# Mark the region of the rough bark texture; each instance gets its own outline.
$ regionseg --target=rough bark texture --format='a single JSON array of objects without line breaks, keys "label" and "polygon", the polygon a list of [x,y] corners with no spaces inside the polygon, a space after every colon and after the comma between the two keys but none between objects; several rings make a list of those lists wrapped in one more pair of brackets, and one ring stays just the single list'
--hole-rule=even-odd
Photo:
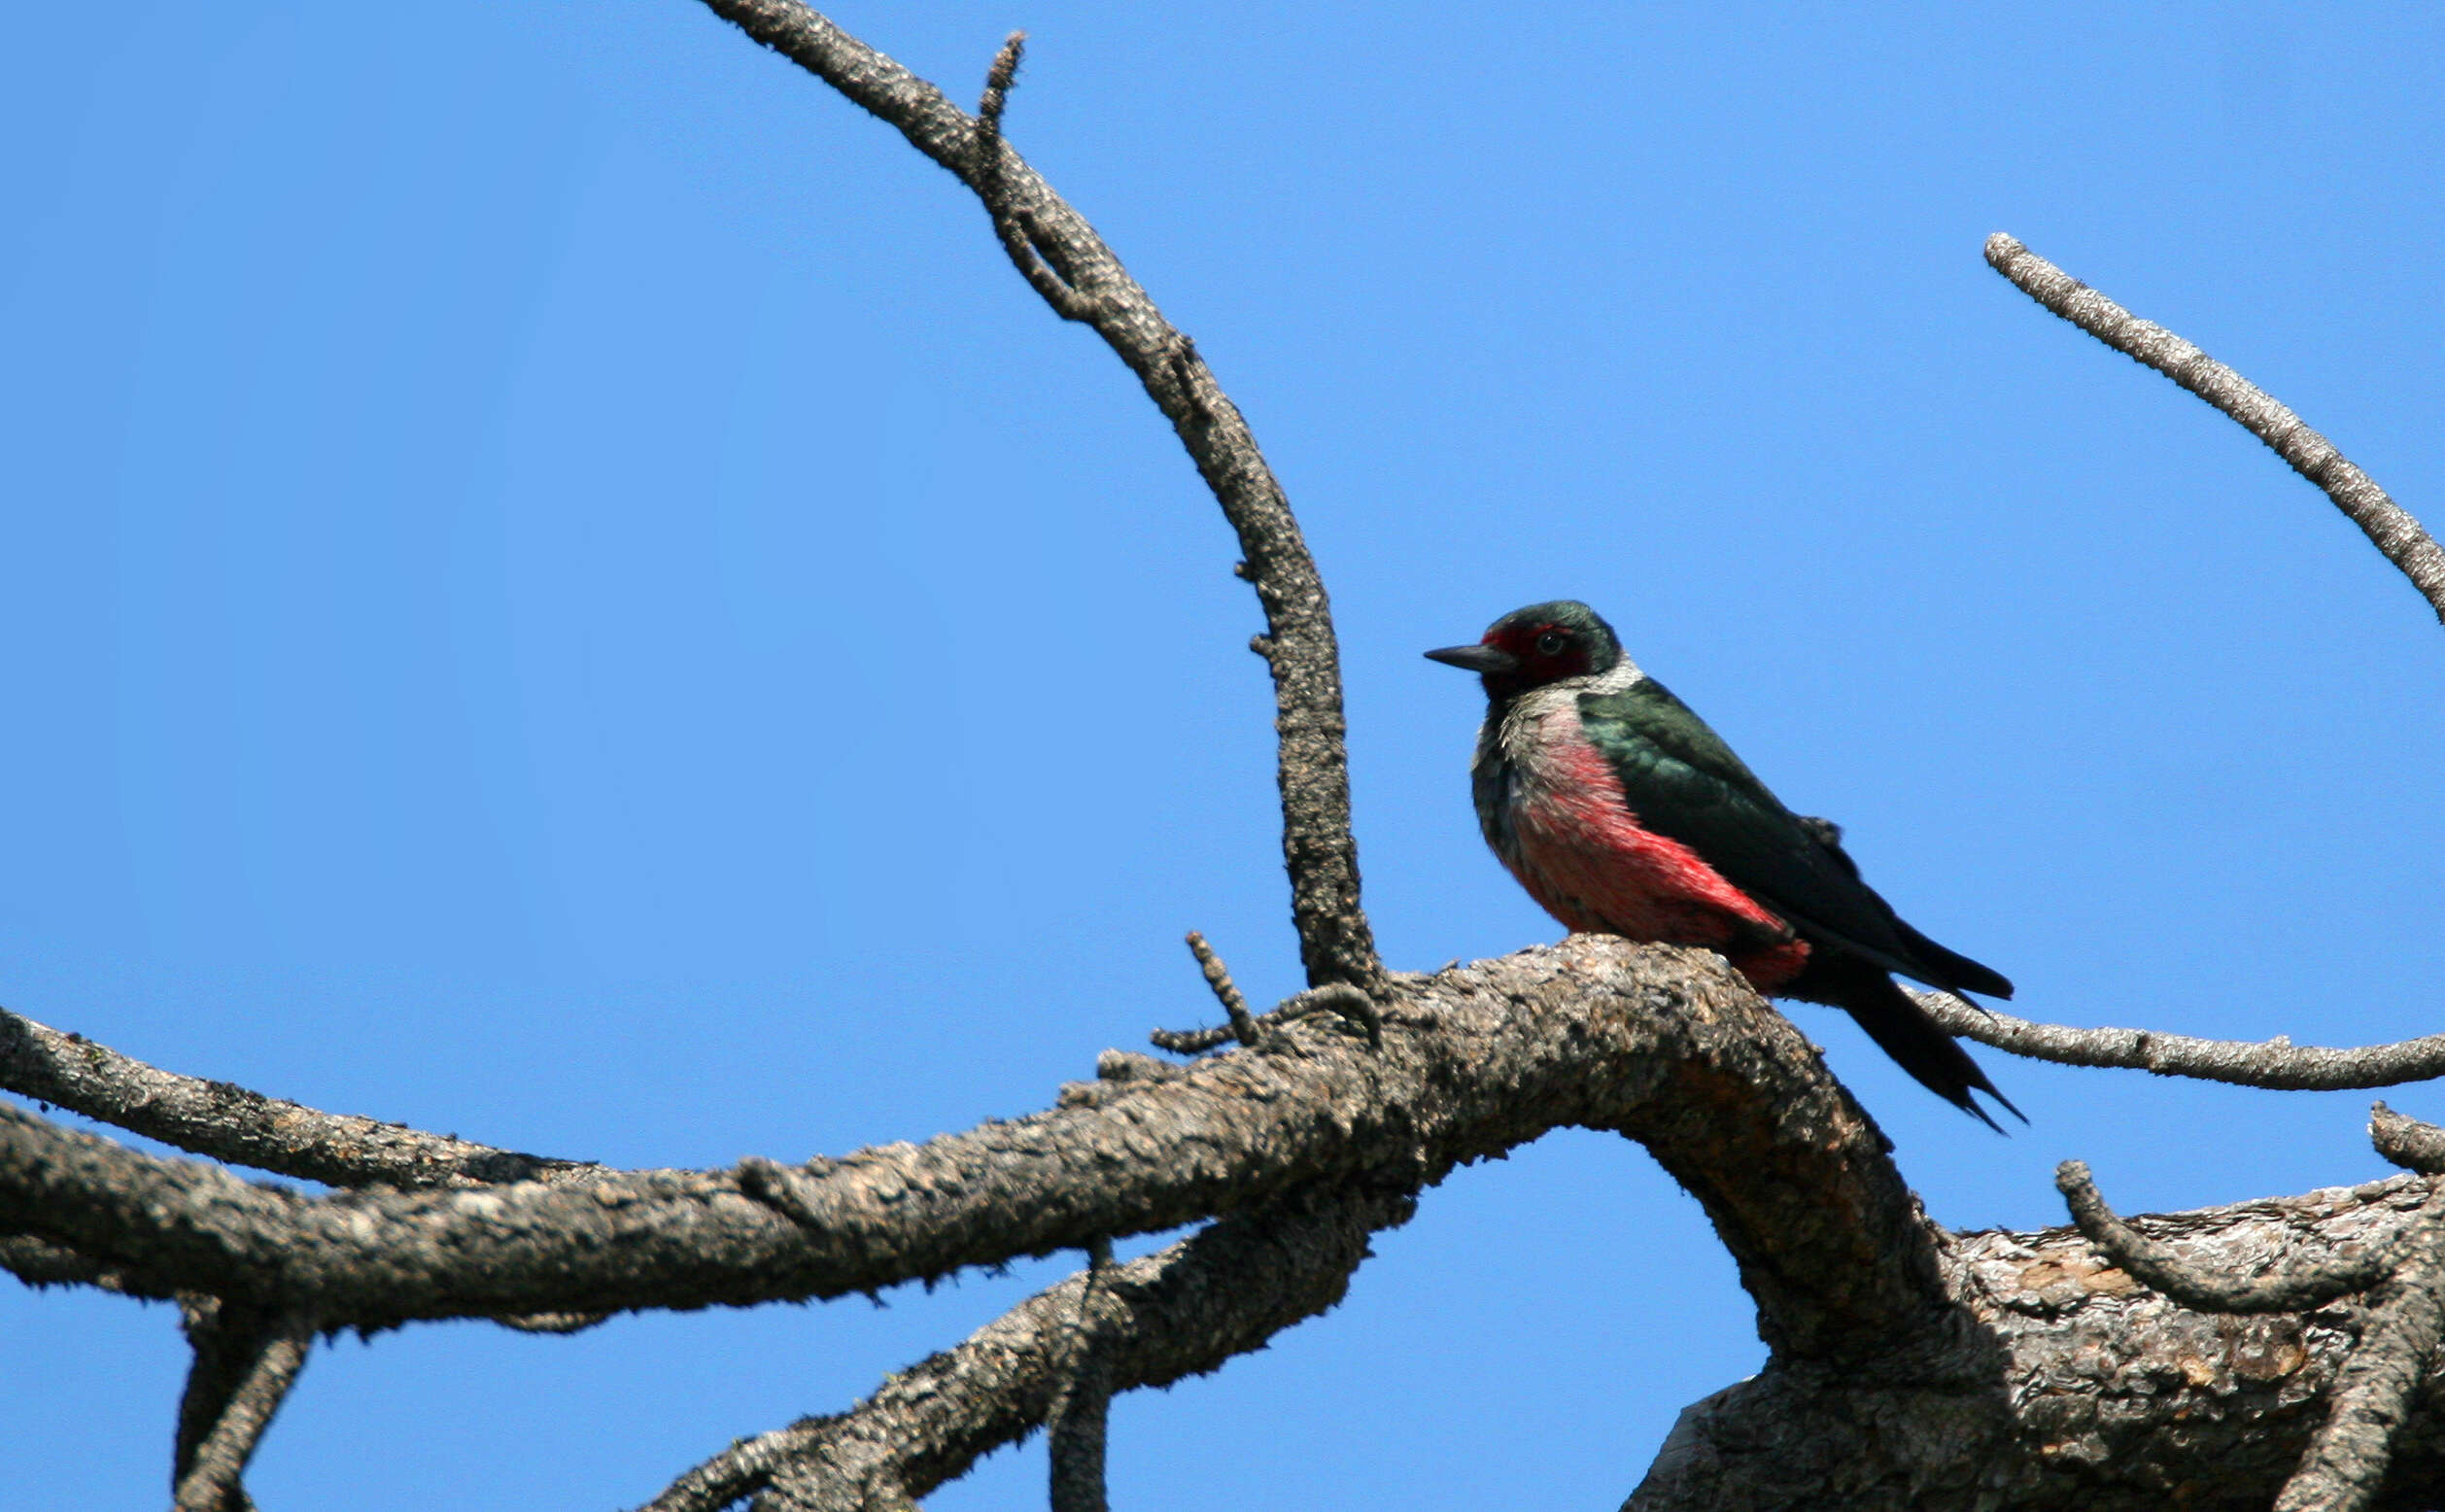
[{"label": "rough bark texture", "polygon": [[[2271,1505],[2318,1428],[2359,1328],[2357,1307],[2343,1302],[2306,1313],[2236,1317],[2187,1310],[2106,1262],[2075,1228],[2030,1235],[1998,1232],[1942,1235],[1937,1242],[1944,1293],[1964,1323],[1959,1347],[1947,1354],[1846,1367],[1778,1355],[1763,1373],[1688,1408],[1627,1508],[1639,1512],[1706,1508],[2076,1509],[2104,1508],[2263,1509]],[[2386,1242],[2428,1194],[2413,1178],[2134,1221],[2201,1267],[2244,1277]],[[2389,1507],[2434,1506],[2445,1442],[2431,1400],[2437,1382],[2430,1364],[2411,1430],[2399,1443]]]},{"label": "rough bark texture", "polygon": [[180,1407],[173,1452],[175,1512],[249,1512],[253,1504],[240,1484],[245,1468],[306,1360],[314,1330],[303,1319],[266,1317],[209,1298],[190,1298],[182,1303],[183,1323],[194,1357]]},{"label": "rough bark texture", "polygon": [[0,1108],[0,1230],[36,1236],[167,1289],[193,1289],[316,1317],[326,1327],[511,1313],[696,1307],[839,1295],[1217,1216],[1315,1182],[1425,1182],[1567,1124],[1617,1129],[1641,1140],[1706,1204],[1767,1309],[1773,1333],[1826,1350],[1851,1338],[1870,1348],[1924,1322],[1934,1272],[1914,1208],[1867,1118],[1824,1073],[1814,1050],[1710,953],[1585,938],[1400,982],[1378,1047],[1335,1017],[1295,1024],[1295,1053],[1238,1051],[1157,1073],[1078,1085],[1058,1109],[975,1130],[796,1166],[751,1161],[735,1172],[604,1172],[578,1186],[531,1181],[475,1189],[345,1191],[315,1198],[195,1163],[150,1156]]},{"label": "rough bark texture", "polygon": [[[1099,1284],[1088,1307],[1105,1388],[1119,1392],[1211,1368],[1338,1299],[1374,1230],[1404,1220],[1419,1191],[1450,1170],[1567,1124],[1609,1129],[1641,1142],[1701,1200],[1756,1301],[1773,1360],[1760,1376],[1691,1409],[1632,1506],[2267,1506],[2324,1419],[2359,1324],[2352,1302],[2241,1320],[2181,1306],[2111,1264],[2079,1233],[1952,1235],[1924,1219],[1879,1136],[1800,1033],[1709,953],[1576,936],[1561,945],[1395,981],[1380,1048],[1337,1016],[1283,1020],[1277,1049],[1235,1049],[1182,1067],[1119,1052],[1044,1115],[793,1168],[758,1161],[737,1172],[599,1172],[586,1184],[304,1195],[138,1153],[14,1111],[0,1122],[0,1225],[19,1233],[0,1254],[44,1281],[112,1277],[121,1289],[216,1291],[243,1325],[198,1344],[203,1421],[246,1395],[244,1361],[293,1317],[338,1324],[832,1294],[1222,1213],[1221,1221]],[[743,1442],[674,1485],[655,1506],[707,1509],[754,1494],[769,1507],[898,1505],[1045,1423],[1070,1375],[1084,1276],[1052,1289],[849,1410]],[[2369,1186],[2132,1223],[2188,1265],[2240,1278],[2387,1251],[2428,1187],[2411,1176]],[[2393,1327],[2413,1335],[2387,1369],[2421,1381],[2394,1444],[2394,1502],[2437,1483],[2431,1356],[2416,1310]],[[2351,1419],[2386,1438],[2383,1410]]]},{"label": "rough bark texture", "polygon": [[599,1167],[515,1152],[359,1117],[332,1115],[234,1085],[163,1071],[88,1040],[0,1010],[0,1086],[214,1158],[338,1186],[465,1186],[523,1180],[568,1180]]},{"label": "rough bark texture", "polygon": [[[316,1110],[159,1069],[0,1013],[0,1087],[204,1154],[341,1188],[320,1196],[135,1151],[0,1104],[0,1266],[32,1283],[178,1300],[195,1355],[173,1443],[177,1505],[219,1512],[248,1505],[240,1475],[322,1330],[471,1317],[540,1330],[579,1327],[612,1311],[831,1297],[1069,1248],[1099,1260],[842,1411],[740,1441],[670,1486],[655,1510],[905,1508],[993,1448],[1052,1426],[1055,1508],[1100,1508],[1107,1395],[1212,1369],[1340,1299],[1375,1232],[1403,1221],[1443,1175],[1566,1125],[1608,1130],[1641,1143],[1702,1204],[1756,1304],[1767,1368],[1686,1411],[1630,1508],[2422,1508],[2445,1490],[2445,1419],[2436,1410],[2445,1268],[2432,1176],[2445,1170],[2445,1132],[2376,1108],[2372,1138],[2412,1176],[2163,1219],[2118,1219],[2077,1165],[2061,1174],[2080,1229],[1955,1235],[1926,1220],[1875,1127],[1798,1031],[1711,953],[1589,936],[1417,978],[1385,973],[1359,904],[1334,635],[1322,582],[1239,411],[1098,236],[1002,138],[1022,39],[994,58],[978,117],[793,0],[705,2],[884,120],[979,195],[1011,260],[1056,312],[1097,329],[1171,421],[1236,531],[1266,617],[1277,705],[1285,854],[1310,992],[1255,1015],[1211,949],[1190,940],[1231,1027],[1155,1037],[1180,1053],[1233,1048],[1184,1066],[1116,1049],[1037,1116],[793,1166],[755,1158],[728,1171],[608,1171]],[[2329,493],[2445,615],[2445,564],[2424,531],[2293,415],[2206,357],[1998,236],[1989,260],[2047,306],[2220,405]],[[2277,1087],[2382,1086],[2445,1071],[2445,1038],[2346,1050],[2035,1024],[1927,999],[1946,1027],[2023,1055]],[[1206,1223],[1154,1256],[1111,1265],[1113,1236]]]}]

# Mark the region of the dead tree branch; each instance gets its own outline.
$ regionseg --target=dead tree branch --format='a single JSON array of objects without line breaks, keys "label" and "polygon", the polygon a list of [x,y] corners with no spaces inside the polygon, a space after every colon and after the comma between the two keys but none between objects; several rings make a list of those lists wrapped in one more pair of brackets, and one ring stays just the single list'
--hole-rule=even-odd
[{"label": "dead tree branch", "polygon": [[2278,1512],[2359,1512],[2374,1504],[2386,1481],[2415,1395],[2432,1377],[2445,1329],[2445,1248],[2426,1183],[2409,1187],[2416,1201],[2394,1232],[2378,1243],[2343,1247],[2324,1254],[2295,1254],[2276,1264],[2271,1275],[2244,1278],[2224,1266],[2196,1264],[2113,1214],[2097,1193],[2084,1164],[2070,1160],[2058,1171],[2059,1186],[2083,1233],[2125,1271],[2187,1307],[2221,1313],[2314,1312],[2350,1294],[2367,1292],[2367,1320],[2338,1371],[2323,1421],[2275,1502]]},{"label": "dead tree branch", "polygon": [[57,1106],[196,1153],[294,1178],[352,1187],[378,1185],[412,1187],[569,1179],[600,1167],[510,1151],[360,1117],[330,1114],[233,1085],[164,1071],[86,1039],[0,1010],[0,1089]]},{"label": "dead tree branch", "polygon": [[1173,327],[1098,234],[1003,138],[1002,114],[1018,65],[1022,36],[1006,41],[989,73],[981,119],[969,116],[929,84],[796,0],[705,0],[709,9],[898,129],[917,150],[960,179],[983,203],[1014,264],[1058,315],[1090,326],[1123,361],[1172,425],[1236,533],[1245,559],[1241,574],[1257,589],[1268,630],[1253,643],[1271,670],[1276,695],[1284,855],[1291,882],[1293,918],[1310,985],[1341,980],[1374,990],[1384,975],[1362,907],[1350,814],[1344,716],[1336,637],[1325,589],[1286,498],[1242,417],[1187,336]]},{"label": "dead tree branch", "polygon": [[311,1325],[293,1318],[267,1318],[209,1297],[183,1303],[183,1323],[194,1357],[179,1412],[174,1458],[174,1505],[177,1512],[251,1512],[252,1503],[242,1488],[243,1471],[303,1366],[315,1333]]},{"label": "dead tree branch", "polygon": [[2296,1470],[2275,1502],[2275,1512],[2358,1512],[2374,1505],[2386,1482],[2416,1393],[2432,1381],[2441,1337],[2445,1339],[2445,1306],[2440,1306],[2440,1286],[2445,1286],[2445,1254],[2432,1243],[2411,1258],[2374,1308],[2373,1317],[2336,1380],[2325,1416]]},{"label": "dead tree branch", "polygon": [[2184,1306],[2205,1312],[2244,1314],[2312,1311],[2349,1294],[2363,1292],[2387,1281],[2415,1250],[2435,1247],[2432,1226],[2411,1218],[2381,1244],[2308,1261],[2294,1260],[2271,1277],[2247,1277],[2190,1263],[2171,1246],[2152,1239],[2112,1212],[2096,1189],[2085,1163],[2068,1160],[2058,1169],[2057,1184],[2081,1231],[2123,1271]]},{"label": "dead tree branch", "polygon": [[2235,420],[2326,496],[2412,583],[2445,623],[2445,552],[2424,528],[2368,476],[2289,408],[2179,335],[2140,318],[2030,251],[2017,240],[2000,231],[1987,239],[1984,256],[1991,266],[2043,306],[2120,353],[2158,371]]},{"label": "dead tree branch", "polygon": [[1085,1321],[1094,1327],[1110,1392],[1163,1386],[1214,1368],[1339,1301],[1374,1232],[1404,1223],[1416,1206],[1412,1190],[1360,1187],[1300,1190],[1222,1220],[1146,1258],[1114,1267],[1089,1295],[1086,1271],[1028,1299],[958,1346],[894,1374],[876,1393],[844,1414],[808,1420],[735,1446],[674,1483],[645,1512],[710,1512],[761,1491],[771,1512],[809,1512],[900,1504],[963,1474],[977,1458],[1032,1432],[1053,1410],[1069,1330]]},{"label": "dead tree branch", "polygon": [[[1686,1410],[1625,1512],[1800,1512],[1828,1506],[2032,1512],[2265,1508],[2302,1466],[2359,1344],[2357,1311],[2347,1305],[2242,1318],[2186,1308],[2112,1262],[2077,1228],[1942,1235],[1939,1242],[1944,1288],[1966,1321],[1950,1348],[1890,1356],[1866,1368],[1836,1368],[1777,1355],[1761,1373]],[[2385,1183],[2135,1220],[2153,1242],[2176,1246],[2191,1269],[2248,1277],[2387,1243],[2428,1199],[2425,1182],[2399,1177]],[[2389,1507],[2428,1507],[2445,1461],[2445,1426],[2423,1393],[2393,1443]]]},{"label": "dead tree branch", "polygon": [[24,1232],[131,1272],[148,1288],[200,1291],[345,1327],[430,1318],[726,1305],[841,1295],[1228,1213],[1304,1185],[1356,1181],[1414,1186],[1567,1124],[1618,1130],[1641,1141],[1705,1203],[1759,1299],[1769,1338],[1811,1357],[1878,1350],[1929,1323],[1937,1310],[1930,1243],[1877,1132],[1825,1073],[1813,1050],[1710,953],[1587,938],[1402,982],[1399,1014],[1377,1049],[1336,1029],[1295,1028],[1301,1055],[1228,1053],[1157,1074],[1094,1084],[1065,1106],[1018,1120],[795,1167],[753,1161],[733,1172],[608,1172],[580,1186],[533,1182],[472,1189],[363,1190],[312,1198],[185,1161],[150,1157],[14,1109],[0,1109],[0,1232]]},{"label": "dead tree branch", "polygon": [[65,1246],[26,1234],[0,1235],[0,1266],[35,1288],[54,1286],[87,1286],[112,1293],[153,1300],[174,1300],[179,1293],[173,1285],[133,1273],[126,1268],[98,1261]]},{"label": "dead tree branch", "polygon": [[1090,1248],[1088,1267],[1083,1274],[1079,1305],[1064,1325],[1054,1395],[1046,1417],[1050,1468],[1050,1512],[1107,1512],[1106,1470],[1110,1401],[1113,1393],[1103,1305],[1113,1280],[1113,1255],[1109,1240]]},{"label": "dead tree branch", "polygon": [[[1406,1220],[1426,1186],[1563,1125],[1637,1140],[1702,1204],[1756,1304],[1769,1366],[1687,1412],[1630,1504],[1641,1512],[1708,1508],[2260,1506],[2362,1507],[2445,1465],[2437,1389],[2445,1255],[2425,1178],[2162,1219],[2117,1219],[2078,1166],[2063,1175],[2080,1231],[1952,1235],[1928,1220],[1902,1182],[1884,1138],[1803,1037],[1711,953],[1588,937],[1416,979],[1385,972],[1360,901],[1334,630],[1322,583],[1278,482],[1193,345],[1004,137],[1024,38],[1002,45],[976,116],[795,0],[705,0],[708,7],[891,124],[979,196],[1012,263],[1059,316],[1093,326],[1171,422],[1235,532],[1267,620],[1286,857],[1308,992],[1252,1016],[1212,950],[1190,938],[1231,1027],[1156,1037],[1167,1048],[1228,1051],[1179,1067],[1114,1051],[1044,1114],[795,1166],[753,1158],[729,1171],[609,1171],[336,1115],[170,1073],[0,1014],[0,1086],[191,1151],[343,1188],[318,1196],[132,1150],[0,1105],[0,1263],[27,1280],[180,1299],[195,1354],[175,1442],[180,1509],[244,1508],[243,1470],[322,1329],[479,1316],[548,1329],[612,1312],[830,1297],[1076,1247],[1095,1262],[850,1407],[734,1446],[670,1486],[654,1509],[709,1512],[752,1495],[765,1509],[905,1508],[995,1447],[1049,1429],[1056,1509],[1101,1507],[1104,1413],[1111,1394],[1212,1369],[1338,1300],[1375,1232]],[[1988,259],[2042,303],[2221,407],[2328,493],[2445,615],[2445,553],[2329,444],[2238,376],[1998,236]],[[2445,1073],[2445,1036],[2350,1051],[2042,1025],[1925,999],[1946,1027],[2017,1054],[2281,1087],[2380,1086]],[[2426,1172],[2445,1167],[2445,1134],[2379,1109],[2371,1132],[2389,1157]],[[1112,1265],[1112,1237],[1207,1222],[1154,1257]]]},{"label": "dead tree branch", "polygon": [[2040,1023],[1965,1003],[1946,994],[1917,991],[1916,1000],[1946,1032],[2027,1058],[2083,1067],[2128,1069],[2268,1089],[2329,1090],[2380,1088],[2445,1076],[2445,1034],[2384,1045],[2344,1048],[2293,1045],[2286,1038],[2258,1043],[2214,1040],[2125,1028],[2084,1028]]},{"label": "dead tree branch", "polygon": [[2430,1176],[2445,1175],[2445,1129],[2396,1114],[2382,1101],[2374,1105],[2369,1132],[2376,1151],[2392,1163]]}]

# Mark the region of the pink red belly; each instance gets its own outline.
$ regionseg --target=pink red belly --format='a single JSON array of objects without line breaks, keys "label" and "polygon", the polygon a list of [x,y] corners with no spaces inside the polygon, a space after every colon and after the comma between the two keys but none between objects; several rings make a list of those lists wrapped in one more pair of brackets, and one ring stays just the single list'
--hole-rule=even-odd
[{"label": "pink red belly", "polygon": [[1572,930],[1613,933],[1634,940],[1718,948],[1761,989],[1771,989],[1799,973],[1808,954],[1807,943],[1794,938],[1784,921],[1747,897],[1685,845],[1640,827],[1608,763],[1582,739],[1550,744],[1540,772],[1521,775],[1508,809],[1508,844],[1498,847],[1507,868],[1546,911]]}]

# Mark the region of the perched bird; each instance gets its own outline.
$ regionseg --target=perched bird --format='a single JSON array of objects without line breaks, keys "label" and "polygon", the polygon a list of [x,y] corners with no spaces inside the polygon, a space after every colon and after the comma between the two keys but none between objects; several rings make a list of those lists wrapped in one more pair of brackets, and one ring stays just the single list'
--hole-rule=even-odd
[{"label": "perched bird", "polygon": [[1530,894],[1568,929],[1717,949],[1763,993],[1842,1007],[1915,1081],[2001,1131],[1971,1094],[1976,1088],[2025,1120],[1965,1051],[1892,979],[1895,973],[1947,992],[2010,998],[2013,985],[1998,973],[1934,943],[1906,923],[1861,877],[1833,824],[1789,810],[1697,715],[1624,654],[1610,626],[1583,602],[1562,601],[1526,606],[1495,622],[1478,644],[1427,651],[1428,658],[1479,673],[1490,704],[1472,765],[1474,805],[1488,844]]}]

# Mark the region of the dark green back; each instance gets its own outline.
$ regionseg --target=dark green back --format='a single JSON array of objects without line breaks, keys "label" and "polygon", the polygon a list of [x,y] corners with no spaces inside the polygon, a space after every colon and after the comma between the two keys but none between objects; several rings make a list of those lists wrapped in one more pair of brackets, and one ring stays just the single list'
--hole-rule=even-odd
[{"label": "dark green back", "polygon": [[1903,925],[1883,899],[1864,882],[1843,853],[1781,804],[1705,723],[1661,684],[1647,678],[1619,693],[1582,695],[1579,704],[1585,732],[1613,767],[1642,826],[1687,846],[1733,884],[1791,924],[1806,939],[1838,945],[1886,969],[1940,987],[1978,986],[1912,947],[1923,939]]}]

